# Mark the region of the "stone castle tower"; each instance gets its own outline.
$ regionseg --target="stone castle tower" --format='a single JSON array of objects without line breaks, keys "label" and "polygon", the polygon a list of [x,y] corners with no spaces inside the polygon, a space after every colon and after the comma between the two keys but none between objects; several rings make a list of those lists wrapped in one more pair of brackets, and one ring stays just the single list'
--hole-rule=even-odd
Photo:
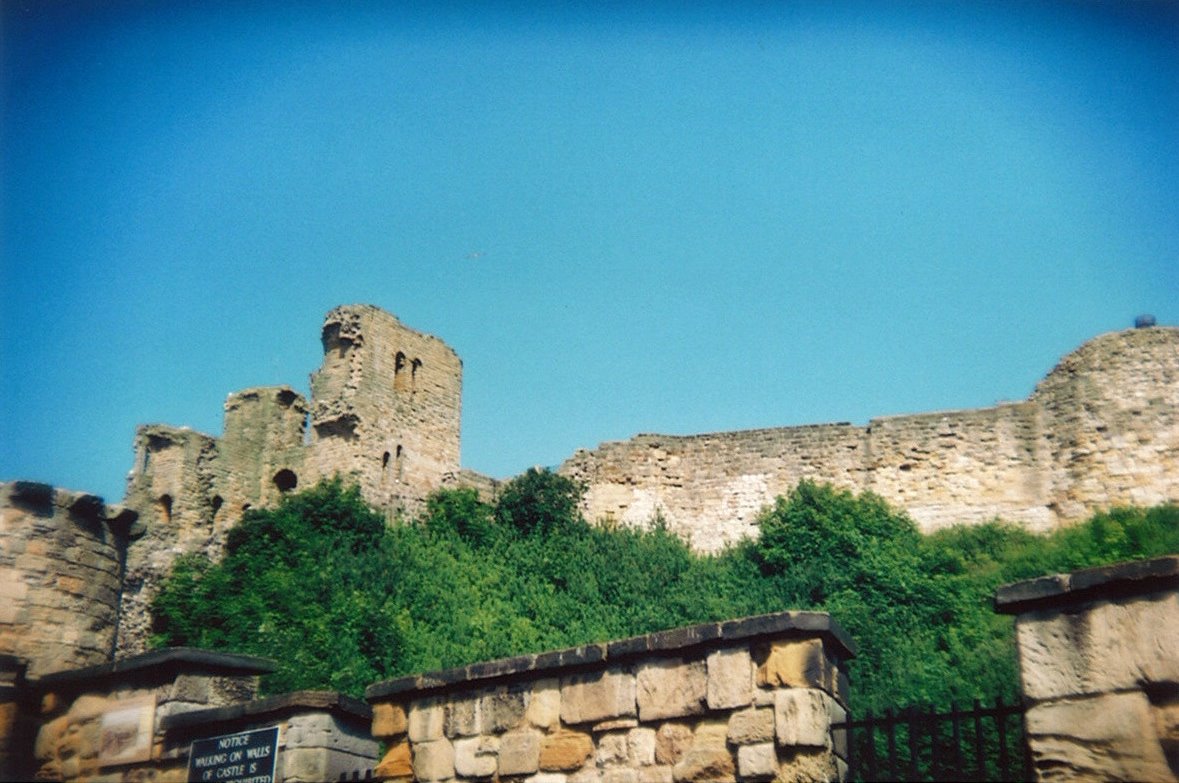
[{"label": "stone castle tower", "polygon": [[371,305],[338,306],[325,317],[322,333],[324,363],[311,377],[311,402],[288,386],[252,388],[230,394],[225,404],[224,433],[219,437],[161,424],[140,426],[135,439],[135,463],[129,476],[125,506],[138,512],[146,533],[128,557],[119,646],[127,654],[141,649],[149,629],[147,608],[156,581],[168,572],[177,552],[219,553],[226,532],[248,508],[274,505],[283,493],[335,476],[358,485],[367,501],[391,517],[418,510],[430,492],[447,484],[488,482],[460,469],[461,361],[453,350],[438,338],[409,329],[392,315]]}]

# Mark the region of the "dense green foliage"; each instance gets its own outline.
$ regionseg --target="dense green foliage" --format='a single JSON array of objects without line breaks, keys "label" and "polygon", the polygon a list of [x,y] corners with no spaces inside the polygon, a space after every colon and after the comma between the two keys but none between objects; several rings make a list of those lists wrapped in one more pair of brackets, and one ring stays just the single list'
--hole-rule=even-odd
[{"label": "dense green foliage", "polygon": [[631,635],[668,627],[786,609],[821,609],[831,612],[858,643],[858,655],[851,665],[852,702],[858,712],[905,704],[1016,697],[1018,687],[1011,619],[990,609],[995,587],[1005,582],[1116,561],[1179,552],[1179,508],[1119,509],[1045,537],[1002,523],[957,527],[923,537],[909,518],[870,494],[858,495],[804,482],[762,514],[761,536],[713,556],[698,556],[660,523],[648,531],[590,526],[577,513],[580,487],[548,471],[532,470],[505,485],[495,506],[482,503],[473,490],[443,491],[432,497],[419,520],[391,526],[364,504],[357,491],[333,482],[287,497],[277,509],[250,511],[230,535],[223,560],[215,564],[192,556],[181,560],[155,602],[156,643],[230,650],[274,657],[282,667],[264,683],[269,692],[324,686],[357,694],[371,682],[405,673]]}]

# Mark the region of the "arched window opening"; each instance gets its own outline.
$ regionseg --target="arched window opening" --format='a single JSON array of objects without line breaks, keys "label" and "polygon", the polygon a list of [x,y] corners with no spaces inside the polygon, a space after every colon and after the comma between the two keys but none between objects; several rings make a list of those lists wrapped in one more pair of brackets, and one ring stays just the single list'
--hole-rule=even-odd
[{"label": "arched window opening", "polygon": [[243,504],[242,509],[241,508],[243,514],[252,508],[252,504],[248,503],[244,503],[246,504]]},{"label": "arched window opening", "polygon": [[213,521],[216,521],[218,514],[224,503],[223,498],[219,495],[215,495],[212,500],[212,515]]},{"label": "arched window opening", "polygon": [[158,506],[162,520],[166,523],[170,523],[172,519],[173,499],[169,494],[163,494],[158,501]]},{"label": "arched window opening", "polygon": [[397,481],[401,481],[403,477],[404,467],[404,454],[402,445],[396,445],[395,468],[395,473]]},{"label": "arched window opening", "polygon": [[276,473],[273,479],[273,483],[280,492],[288,492],[296,488],[297,484],[297,477],[295,473],[288,469],[284,469]]},{"label": "arched window opening", "polygon": [[407,359],[403,352],[397,352],[395,359],[395,364],[394,387],[395,391],[407,391],[411,382],[410,372],[406,372]]},{"label": "arched window opening", "polygon": [[411,369],[411,389],[416,392],[418,373],[422,366],[422,362],[420,359],[416,358],[412,360]]},{"label": "arched window opening", "polygon": [[385,484],[389,477],[389,468],[391,456],[390,451],[384,451],[381,464],[382,466],[381,479],[381,483]]}]

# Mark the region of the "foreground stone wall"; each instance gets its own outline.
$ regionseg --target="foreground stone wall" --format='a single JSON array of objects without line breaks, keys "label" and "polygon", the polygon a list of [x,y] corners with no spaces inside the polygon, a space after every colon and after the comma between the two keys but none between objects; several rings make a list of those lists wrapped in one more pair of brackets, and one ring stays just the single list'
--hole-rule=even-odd
[{"label": "foreground stone wall", "polygon": [[1156,559],[1045,577],[1000,588],[996,598],[997,611],[1015,614],[1023,696],[1028,707],[1025,722],[1030,752],[1039,781],[1089,780],[1179,781],[1179,555]]},{"label": "foreground stone wall", "polygon": [[252,699],[256,695],[259,675],[274,669],[271,662],[256,658],[180,648],[156,651],[111,663],[45,675],[32,684],[38,706],[36,740],[33,748],[35,776],[38,780],[81,781],[99,778],[109,783],[186,780],[185,760],[165,756],[163,719],[185,712]]},{"label": "foreground stone wall", "polygon": [[649,526],[656,515],[699,551],[714,551],[743,537],[755,535],[758,511],[805,478],[856,491],[870,490],[903,509],[927,532],[952,524],[982,522],[997,516],[1041,532],[1084,518],[1097,509],[1126,504],[1147,505],[1179,500],[1179,327],[1152,327],[1102,335],[1063,359],[1027,400],[988,408],[877,418],[866,427],[838,424],[681,436],[646,434],[575,453],[558,471],[587,485],[583,510],[587,517],[636,526]]},{"label": "foreground stone wall", "polygon": [[0,483],[0,653],[25,660],[30,678],[65,668],[84,666],[108,661],[114,650],[125,559],[130,538],[137,533],[134,513],[120,507],[104,505],[96,496],[63,490],[31,482]]},{"label": "foreground stone wall", "polygon": [[377,763],[379,746],[370,734],[372,711],[367,704],[335,692],[319,691],[301,691],[232,705],[176,714],[164,718],[161,723],[165,736],[160,757],[176,769],[185,770],[192,740],[271,727],[278,727],[278,745],[274,779],[286,783],[317,783],[347,779],[358,780]]},{"label": "foreground stone wall", "polygon": [[365,694],[373,706],[372,734],[389,746],[376,772],[379,779],[420,781],[518,779],[531,783],[684,783],[692,781],[838,780],[846,773],[846,737],[830,727],[844,720],[847,708],[845,662],[852,654],[851,641],[826,614],[789,612],[695,626],[623,640],[492,662],[375,684]]}]

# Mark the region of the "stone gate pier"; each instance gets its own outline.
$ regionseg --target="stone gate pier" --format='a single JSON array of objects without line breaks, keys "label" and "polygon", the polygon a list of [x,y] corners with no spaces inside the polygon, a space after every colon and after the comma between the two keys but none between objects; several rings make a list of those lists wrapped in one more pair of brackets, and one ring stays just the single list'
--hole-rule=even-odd
[{"label": "stone gate pier", "polygon": [[428,781],[516,779],[529,783],[685,783],[698,781],[839,780],[846,774],[846,736],[831,726],[845,720],[847,705],[846,661],[855,653],[850,638],[827,614],[812,612],[787,612],[687,627],[622,640],[500,660],[377,683],[367,688],[366,697],[373,706],[372,734],[389,748],[375,774],[379,779]]},{"label": "stone gate pier", "polygon": [[996,593],[996,610],[1015,615],[1028,743],[1037,777],[1042,781],[1087,780],[1179,781],[1179,555],[1048,576],[1005,586]]}]

